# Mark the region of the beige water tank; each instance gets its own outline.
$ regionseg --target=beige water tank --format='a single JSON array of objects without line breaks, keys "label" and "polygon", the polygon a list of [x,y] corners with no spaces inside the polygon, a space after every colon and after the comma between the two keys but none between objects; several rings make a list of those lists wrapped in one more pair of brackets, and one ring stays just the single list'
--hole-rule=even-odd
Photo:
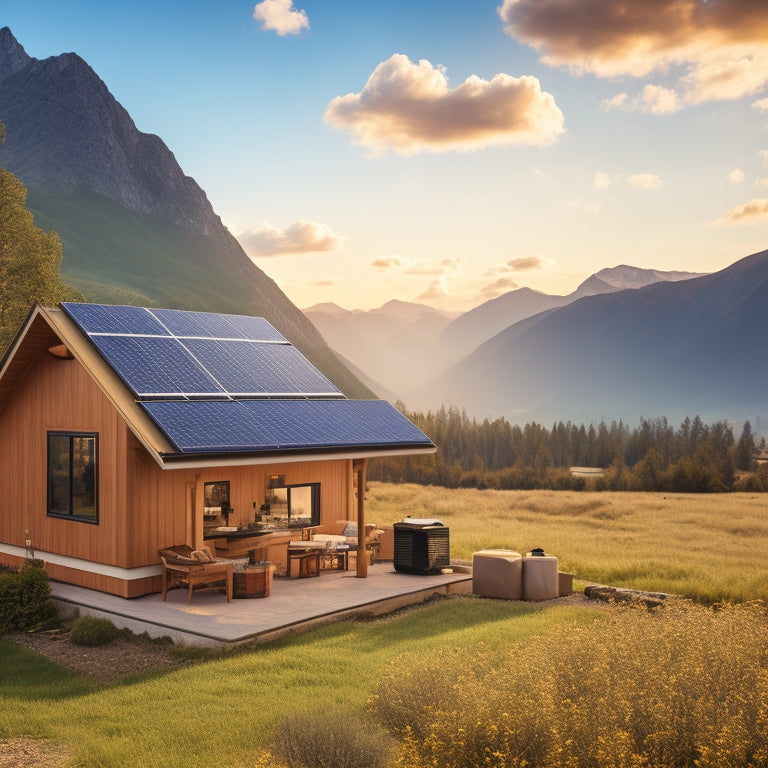
[{"label": "beige water tank", "polygon": [[516,551],[499,549],[480,550],[473,554],[473,571],[472,590],[474,594],[485,597],[518,600],[522,598],[522,555]]},{"label": "beige water tank", "polygon": [[545,600],[559,597],[558,557],[541,555],[528,555],[522,559],[523,591],[523,600]]}]

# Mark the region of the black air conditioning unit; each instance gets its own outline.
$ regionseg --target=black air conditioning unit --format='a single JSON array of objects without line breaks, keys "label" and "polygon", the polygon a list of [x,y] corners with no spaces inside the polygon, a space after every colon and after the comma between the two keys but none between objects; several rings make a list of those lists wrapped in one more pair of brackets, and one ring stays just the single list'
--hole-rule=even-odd
[{"label": "black air conditioning unit", "polygon": [[428,574],[437,573],[450,566],[449,529],[439,521],[431,519],[408,519],[394,524],[394,567],[397,572],[416,574]]}]

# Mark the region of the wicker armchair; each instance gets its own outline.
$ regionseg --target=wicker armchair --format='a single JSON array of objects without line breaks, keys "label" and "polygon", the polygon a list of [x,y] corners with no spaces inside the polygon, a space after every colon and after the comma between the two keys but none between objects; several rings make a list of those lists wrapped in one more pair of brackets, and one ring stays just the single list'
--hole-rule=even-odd
[{"label": "wicker armchair", "polygon": [[165,601],[168,589],[184,583],[188,584],[188,593],[187,604],[191,603],[192,592],[194,587],[201,586],[212,587],[225,580],[228,603],[232,601],[233,583],[232,562],[214,559],[208,549],[194,550],[185,544],[176,546],[159,550],[160,557],[163,565],[162,580],[162,600]]}]

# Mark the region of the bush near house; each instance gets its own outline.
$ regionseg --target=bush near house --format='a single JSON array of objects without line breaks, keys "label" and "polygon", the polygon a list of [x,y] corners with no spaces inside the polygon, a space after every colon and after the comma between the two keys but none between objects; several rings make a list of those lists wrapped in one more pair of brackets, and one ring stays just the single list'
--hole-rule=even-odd
[{"label": "bush near house", "polygon": [[0,635],[19,630],[23,631],[50,625],[56,621],[58,615],[56,607],[50,599],[51,592],[47,574],[42,561],[28,558],[19,572],[0,572]]},{"label": "bush near house", "polygon": [[76,645],[88,647],[95,647],[105,645],[113,641],[120,635],[120,631],[112,622],[107,619],[99,618],[91,616],[86,616],[78,619],[73,623],[70,634],[71,642]]}]

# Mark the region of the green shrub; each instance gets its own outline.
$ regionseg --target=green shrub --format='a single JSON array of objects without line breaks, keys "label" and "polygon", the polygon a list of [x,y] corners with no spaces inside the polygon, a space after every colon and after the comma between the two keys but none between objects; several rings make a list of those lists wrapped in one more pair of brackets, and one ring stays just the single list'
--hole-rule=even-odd
[{"label": "green shrub", "polygon": [[39,560],[27,559],[20,571],[0,572],[0,635],[19,630],[24,631],[52,625],[56,622],[58,614],[56,607],[50,599],[50,586],[43,562]]},{"label": "green shrub", "polygon": [[382,728],[343,712],[323,711],[301,715],[296,715],[286,719],[277,726],[272,751],[279,765],[283,764],[289,768],[385,768],[393,754],[394,741]]},{"label": "green shrub", "polygon": [[692,768],[762,768],[768,765],[768,639],[765,629],[765,606],[722,607],[718,610],[683,604],[651,613],[630,607],[590,626],[563,627],[504,653],[474,648],[470,656],[464,649],[434,659],[398,664],[382,681],[370,705],[386,726],[401,740],[400,767],[476,768],[483,765],[498,768],[638,768],[645,766]]},{"label": "green shrub", "polygon": [[92,647],[105,645],[113,641],[119,636],[120,632],[110,620],[90,616],[86,616],[78,619],[73,623],[70,634],[71,642],[76,645]]}]

